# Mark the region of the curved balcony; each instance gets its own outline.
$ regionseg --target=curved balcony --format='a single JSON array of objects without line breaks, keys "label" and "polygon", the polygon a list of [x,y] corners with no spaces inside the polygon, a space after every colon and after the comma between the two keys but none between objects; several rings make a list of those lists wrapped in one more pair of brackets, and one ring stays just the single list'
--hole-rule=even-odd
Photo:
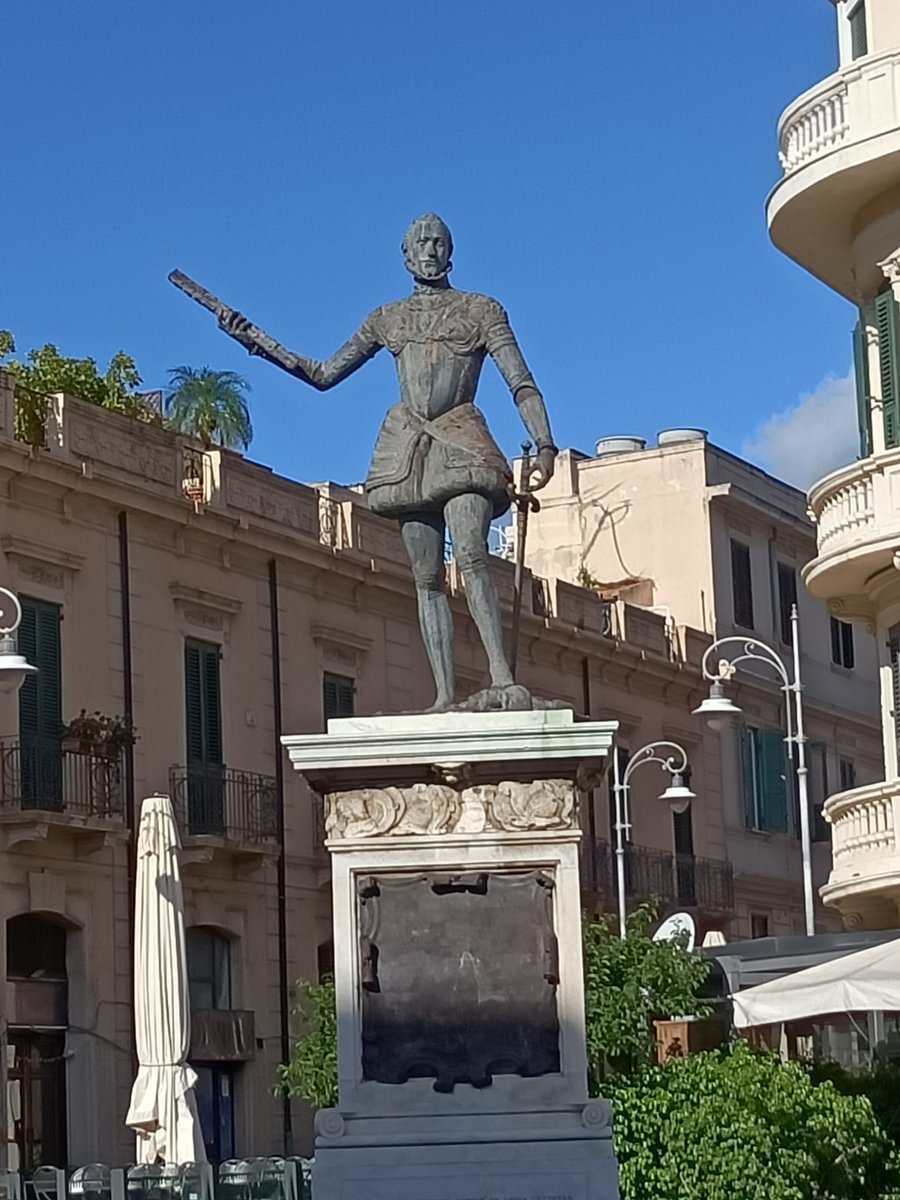
[{"label": "curved balcony", "polygon": [[869,927],[892,927],[897,925],[900,890],[900,780],[877,783],[832,796],[825,805],[825,816],[832,826],[833,867],[828,882],[821,890],[822,901],[839,909],[848,924]]},{"label": "curved balcony", "polygon": [[900,168],[900,47],[857,60],[803,94],[782,115],[778,129],[780,161],[785,175],[768,198],[768,216],[771,238],[779,248],[828,285],[855,302],[862,292],[875,291],[879,282],[876,265],[872,263],[873,280],[854,279],[852,257],[855,215],[870,201],[896,185]]},{"label": "curved balcony", "polygon": [[[891,451],[853,463],[827,476],[814,485],[809,494],[810,514],[817,524],[818,555],[803,569],[804,582],[812,594],[826,601],[843,602],[841,615],[871,618],[877,609],[879,592],[885,581],[883,572],[894,565],[894,554],[900,544],[900,450]],[[890,582],[895,574],[900,587],[900,573],[891,571]]]}]

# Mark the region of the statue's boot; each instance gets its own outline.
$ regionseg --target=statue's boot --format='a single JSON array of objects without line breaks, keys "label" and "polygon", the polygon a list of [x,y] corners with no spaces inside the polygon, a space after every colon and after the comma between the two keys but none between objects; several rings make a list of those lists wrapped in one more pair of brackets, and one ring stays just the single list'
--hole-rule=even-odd
[{"label": "statue's boot", "polygon": [[468,608],[477,628],[488,658],[492,687],[504,688],[510,686],[515,682],[503,648],[501,615],[499,598],[487,566],[478,565],[462,570]]},{"label": "statue's boot", "polygon": [[417,591],[418,609],[420,628],[427,655],[435,681],[437,695],[434,703],[427,711],[443,712],[453,704],[453,629],[452,616],[447,596],[443,591],[437,592],[420,587]]}]

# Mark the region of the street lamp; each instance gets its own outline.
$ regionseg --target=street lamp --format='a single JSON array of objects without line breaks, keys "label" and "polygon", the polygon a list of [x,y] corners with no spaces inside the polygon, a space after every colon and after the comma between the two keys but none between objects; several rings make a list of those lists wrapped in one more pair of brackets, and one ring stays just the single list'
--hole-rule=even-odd
[{"label": "street lamp", "polygon": [[[626,931],[625,851],[626,836],[631,831],[629,797],[630,777],[636,769],[645,763],[656,762],[671,778],[669,784],[658,798],[678,813],[685,812],[695,795],[684,783],[684,774],[688,766],[688,756],[681,746],[673,742],[661,741],[644,745],[630,757],[620,778],[619,757],[616,751],[613,755],[613,783],[615,806],[616,863],[619,925],[620,938],[624,938]],[[672,751],[666,756],[661,751]]]},{"label": "street lamp", "polygon": [[[766,644],[755,639],[733,636],[719,639],[707,648],[702,660],[702,676],[710,682],[709,694],[693,712],[704,717],[713,731],[722,732],[730,725],[732,717],[743,711],[725,695],[724,684],[733,677],[739,663],[758,662],[773,668],[781,681],[781,690],[785,693],[786,745],[797,747],[797,764],[796,769],[800,815],[800,833],[803,876],[805,927],[807,936],[813,936],[815,931],[807,773],[800,670],[799,632],[798,610],[794,603],[790,615],[793,656],[793,682],[782,658]],[[709,670],[712,657],[723,647],[736,644],[742,649],[731,657],[719,657],[716,671]],[[795,719],[792,723],[790,695],[794,697]]]},{"label": "street lamp", "polygon": [[[0,692],[10,694],[17,692],[21,687],[27,676],[37,672],[38,668],[28,663],[25,657],[18,654],[16,640],[14,635],[21,622],[22,611],[17,597],[6,588],[0,587],[0,605],[6,604],[1,597],[6,597],[11,601],[14,616],[11,624],[0,625]],[[0,620],[5,620],[8,606],[4,607],[0,606]]]}]

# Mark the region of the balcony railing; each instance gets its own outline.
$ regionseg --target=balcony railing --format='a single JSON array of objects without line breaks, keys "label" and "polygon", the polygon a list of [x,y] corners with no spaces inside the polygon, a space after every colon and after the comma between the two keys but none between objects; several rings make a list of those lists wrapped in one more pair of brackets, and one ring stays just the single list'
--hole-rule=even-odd
[{"label": "balcony railing", "polygon": [[843,78],[838,78],[821,90],[817,89],[785,114],[780,133],[780,159],[783,170],[787,174],[841,143],[847,135],[849,125],[847,84]]},{"label": "balcony railing", "polygon": [[900,780],[871,784],[831,796],[825,806],[825,816],[831,827],[833,864],[828,882],[821,891],[824,902],[851,911],[860,911],[860,902],[875,903],[881,898],[892,906],[900,894]]},{"label": "balcony railing", "polygon": [[229,768],[221,764],[190,764],[186,766],[173,766],[170,771],[170,790],[177,821],[183,837],[211,836],[242,845],[267,843],[277,837],[277,790],[275,777]]},{"label": "balcony railing", "polygon": [[[629,843],[625,848],[625,895],[632,900],[656,899],[664,905],[676,904],[681,907],[696,908],[709,912],[730,912],[734,905],[733,868],[728,862],[687,855],[674,855],[666,852]],[[614,849],[606,841],[585,839],[582,844],[581,859],[582,888],[612,901],[616,892],[616,870]]]},{"label": "balcony railing", "polygon": [[66,747],[58,738],[36,738],[0,743],[0,812],[35,811],[82,817],[122,820],[124,814],[123,757],[121,752],[109,755]]}]

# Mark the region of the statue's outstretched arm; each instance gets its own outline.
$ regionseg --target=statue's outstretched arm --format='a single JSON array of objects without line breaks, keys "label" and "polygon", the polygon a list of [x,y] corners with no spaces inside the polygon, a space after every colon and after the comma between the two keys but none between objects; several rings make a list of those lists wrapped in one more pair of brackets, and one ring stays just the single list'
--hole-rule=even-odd
[{"label": "statue's outstretched arm", "polygon": [[382,345],[375,332],[371,318],[332,356],[324,361],[317,361],[288,350],[248,321],[239,313],[230,310],[219,319],[220,327],[253,355],[261,357],[281,368],[296,378],[321,391],[327,390],[346,378],[376,354]]}]

